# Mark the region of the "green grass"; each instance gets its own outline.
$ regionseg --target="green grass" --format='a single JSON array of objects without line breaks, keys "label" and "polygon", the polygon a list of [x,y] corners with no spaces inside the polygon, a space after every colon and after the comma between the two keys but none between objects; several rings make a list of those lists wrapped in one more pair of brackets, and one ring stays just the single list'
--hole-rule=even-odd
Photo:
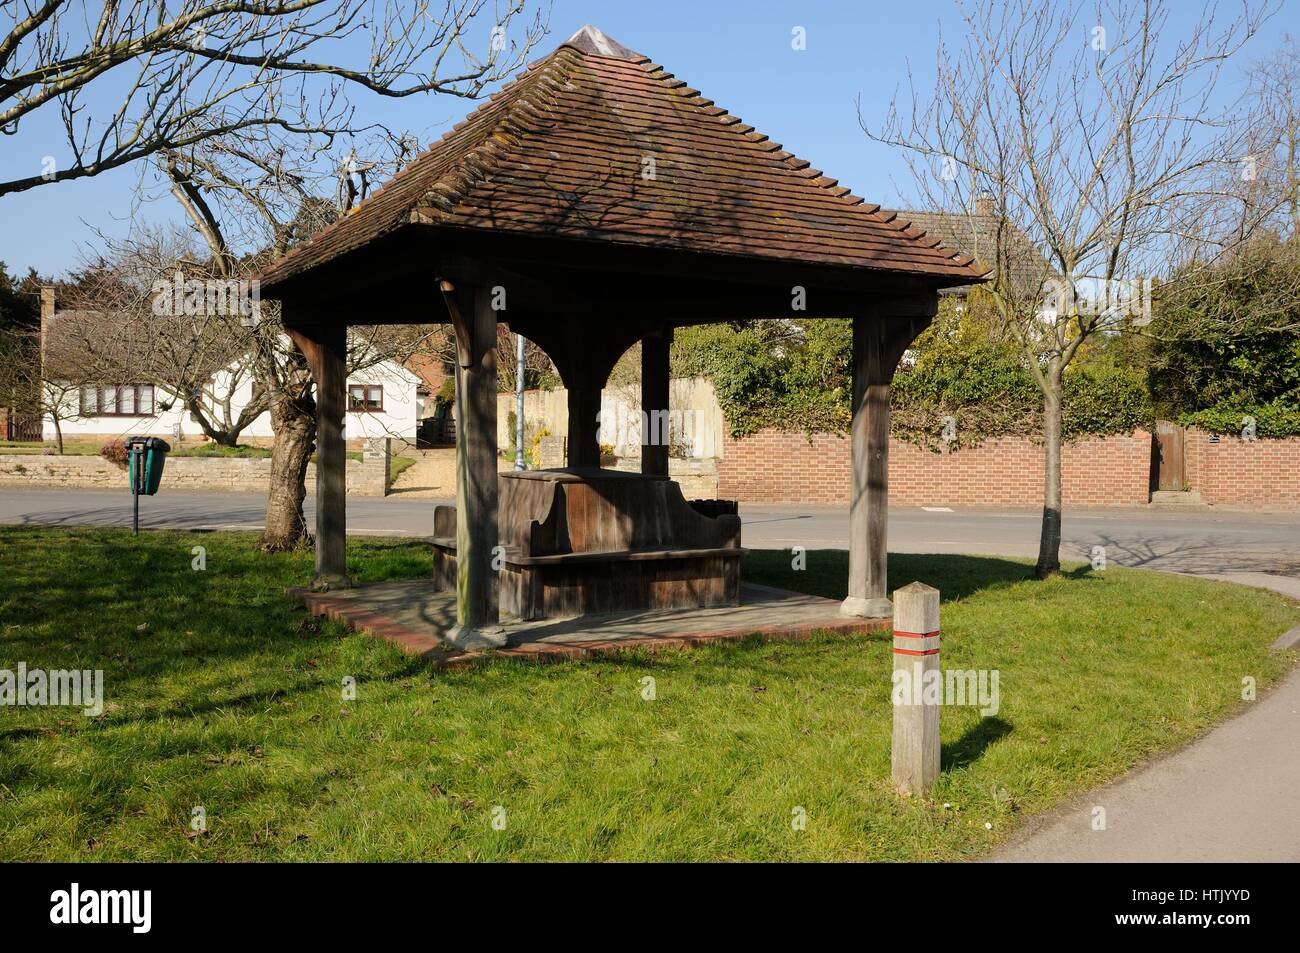
[{"label": "green grass", "polygon": [[258,446],[242,445],[232,447],[207,443],[179,449],[173,449],[168,456],[183,457],[215,457],[261,459],[270,458],[272,454],[271,448]]},{"label": "green grass", "polygon": [[395,481],[400,474],[417,462],[415,458],[400,456],[394,456],[390,458],[390,472],[389,474],[390,482]]},{"label": "green grass", "polygon": [[[231,447],[208,443],[173,451],[168,456],[211,458],[212,457],[261,459],[269,459],[274,451],[269,447],[242,445]],[[361,461],[364,457],[362,451],[349,451],[344,454],[347,459]],[[313,453],[309,459],[314,463],[317,456]]]},{"label": "green grass", "polygon": [[[919,578],[943,589],[944,667],[999,669],[1002,711],[985,720],[969,707],[943,710],[944,772],[930,802],[896,798],[889,786],[890,656],[888,639],[821,636],[804,643],[743,643],[584,663],[541,665],[496,660],[463,672],[437,673],[386,644],[307,617],[280,591],[309,577],[310,554],[257,555],[250,534],[199,533],[0,528],[0,667],[104,668],[108,711],[96,720],[69,709],[0,709],[0,860],[547,859],[798,860],[953,859],[976,855],[1008,836],[1023,815],[1047,808],[1199,733],[1238,708],[1243,675],[1268,688],[1295,657],[1269,654],[1267,644],[1300,619],[1300,610],[1274,595],[1211,582],[1116,568],[1035,582],[1019,562],[979,557],[891,556],[892,585]],[[835,596],[843,594],[844,554],[813,551],[806,572],[790,571],[788,554],[755,551],[744,564],[748,579]],[[359,583],[422,576],[431,568],[426,545],[409,541],[350,539],[349,570]],[[195,805],[207,812],[208,834],[186,837]],[[358,680],[356,700],[340,699],[344,676]],[[206,546],[206,571],[191,569],[195,545]],[[643,677],[656,680],[657,700],[641,700]],[[807,810],[806,830],[790,826],[796,806]],[[490,823],[497,804],[506,809],[504,831]]]},{"label": "green grass", "polygon": [[[57,445],[54,441],[38,442],[0,441],[0,454],[29,455],[42,455],[48,450],[57,452]],[[98,455],[105,441],[101,440],[79,440],[68,438],[64,444],[65,455]]]}]

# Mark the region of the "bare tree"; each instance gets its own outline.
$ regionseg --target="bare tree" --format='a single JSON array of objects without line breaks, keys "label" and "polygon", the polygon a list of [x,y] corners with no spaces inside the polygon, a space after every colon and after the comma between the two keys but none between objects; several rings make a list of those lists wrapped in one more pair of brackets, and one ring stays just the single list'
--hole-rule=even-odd
[{"label": "bare tree", "polygon": [[[206,260],[218,280],[243,282],[346,211],[348,203],[364,196],[367,186],[360,173],[388,174],[405,162],[414,147],[406,138],[375,134],[360,145],[331,137],[312,137],[264,129],[210,140],[190,149],[170,151],[159,157],[173,194],[208,250]],[[316,419],[312,377],[305,358],[285,334],[275,302],[257,302],[257,315],[251,322],[243,312],[210,317],[240,325],[244,332],[227,331],[227,338],[238,337],[275,435],[266,520],[261,546],[268,551],[295,548],[309,539],[303,513],[306,468],[315,449]],[[349,341],[348,374],[391,360],[402,362],[441,339],[432,325],[353,327]],[[240,245],[258,250],[239,257],[231,249]],[[229,221],[236,230],[236,241],[226,228]]]},{"label": "bare tree", "polygon": [[992,272],[986,293],[999,320],[1018,344],[1043,397],[1044,509],[1036,572],[1042,577],[1059,571],[1063,375],[1086,341],[1106,330],[1129,327],[1149,317],[1145,279],[1160,272],[1184,221],[1180,210],[1212,193],[1214,176],[1235,165],[1241,150],[1228,134],[1231,113],[1215,108],[1216,84],[1223,67],[1276,8],[1243,6],[1224,22],[1211,5],[1186,35],[1177,35],[1161,0],[1098,2],[1086,16],[1075,2],[1013,0],[1005,5],[959,6],[968,34],[955,52],[940,38],[934,89],[923,95],[912,80],[909,101],[897,99],[883,124],[867,135],[906,151],[918,190],[931,208],[959,210],[970,218],[971,234],[984,236],[984,246],[970,249]]},{"label": "bare tree", "polygon": [[1229,144],[1231,159],[1213,172],[1208,188],[1182,202],[1177,211],[1176,242],[1170,250],[1171,265],[1182,273],[1181,281],[1217,266],[1221,257],[1234,256],[1257,241],[1285,241],[1300,236],[1300,50],[1289,35],[1273,53],[1259,60],[1246,71],[1244,92],[1231,117],[1223,141]]},{"label": "bare tree", "polygon": [[[65,453],[63,425],[95,411],[93,406],[105,384],[116,381],[112,373],[117,363],[112,356],[119,346],[114,329],[104,325],[98,313],[65,308],[50,322],[34,328],[16,326],[0,330],[0,351],[6,358],[0,365],[0,394],[5,394],[8,408],[23,415],[49,419],[55,429],[56,453]],[[83,405],[88,397],[93,407],[87,410]]]},{"label": "bare tree", "polygon": [[1290,239],[1300,238],[1300,48],[1293,37],[1287,36],[1279,49],[1253,67],[1248,76],[1246,129],[1241,136],[1248,148],[1243,157],[1240,180],[1256,184],[1249,197],[1254,199],[1253,208],[1247,206],[1241,217],[1248,224],[1258,223]]},{"label": "bare tree", "polygon": [[[244,431],[270,407],[266,392],[255,383],[248,355],[256,333],[251,313],[242,310],[246,289],[231,281],[220,301],[208,301],[207,291],[234,274],[230,261],[213,261],[206,247],[176,228],[138,228],[125,239],[103,238],[105,250],[65,295],[65,300],[76,310],[99,313],[114,330],[113,346],[100,353],[100,364],[111,367],[114,380],[149,380],[156,388],[159,411],[180,404],[206,437],[221,446],[235,447]],[[252,382],[251,392],[245,399],[245,386]]]},{"label": "bare tree", "polygon": [[[521,67],[545,29],[540,12],[529,20],[525,0],[499,0],[485,23],[486,0],[107,0],[95,15],[80,0],[2,0],[7,32],[0,34],[0,132],[18,136],[25,121],[42,112],[58,113],[69,153],[65,162],[49,161],[33,174],[0,181],[0,195],[93,175],[168,151],[190,147],[211,139],[262,128],[296,132],[336,132],[355,128],[355,113],[343,94],[348,87],[394,98],[432,92],[471,98]],[[95,96],[114,97],[107,102],[87,100]]]}]

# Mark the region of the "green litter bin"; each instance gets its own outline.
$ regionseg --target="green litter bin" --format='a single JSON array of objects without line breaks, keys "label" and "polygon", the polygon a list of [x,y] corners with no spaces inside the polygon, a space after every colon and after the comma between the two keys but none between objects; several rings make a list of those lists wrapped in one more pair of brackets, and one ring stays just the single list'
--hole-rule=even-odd
[{"label": "green litter bin", "polygon": [[129,473],[133,495],[154,495],[159,487],[164,467],[166,456],[170,449],[169,444],[160,438],[152,437],[132,437],[127,440],[126,444],[129,454]]}]

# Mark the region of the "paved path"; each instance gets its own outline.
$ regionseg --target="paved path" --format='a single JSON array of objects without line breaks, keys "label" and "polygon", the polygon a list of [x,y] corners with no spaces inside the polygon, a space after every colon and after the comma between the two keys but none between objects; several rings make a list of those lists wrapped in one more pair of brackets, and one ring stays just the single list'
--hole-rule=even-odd
[{"label": "paved path", "polygon": [[[987,859],[996,862],[1089,862],[1300,861],[1300,815],[1295,800],[1300,788],[1300,669],[1294,669],[1281,685],[1241,714],[1188,746],[1091,793],[1061,810],[1030,821],[1026,834]],[[1092,831],[1093,809],[1098,805],[1105,809],[1106,830]]]},{"label": "paved path", "polygon": [[391,492],[396,495],[402,495],[404,499],[443,498],[455,495],[455,448],[448,448],[418,449],[411,448],[403,449],[402,455],[413,458],[416,462],[400,473],[394,483]]},{"label": "paved path", "polygon": [[[1055,811],[1030,820],[1014,842],[986,858],[990,862],[1300,862],[1300,811],[1296,811],[1296,796],[1300,789],[1300,668],[1294,668],[1276,689],[1247,708],[1245,712],[1174,753],[1143,766]],[[1208,573],[1212,578],[1270,589],[1300,600],[1300,578],[1257,572]],[[1274,644],[1294,646],[1300,639],[1300,630],[1292,630]],[[1105,830],[1093,830],[1095,808],[1105,808]]]},{"label": "paved path", "polygon": [[[1094,545],[1105,545],[1108,561],[1123,565],[1197,573],[1263,573],[1300,578],[1300,513],[1260,513],[1209,508],[1074,508],[1065,512],[1062,555],[1071,559],[1087,559]],[[967,553],[1031,557],[1036,554],[1040,515],[1033,509],[966,509],[932,512],[916,507],[896,507],[890,510],[889,543],[893,552]],[[0,488],[0,523],[129,526],[131,513],[129,493],[112,491]],[[744,545],[756,548],[847,548],[847,511],[829,507],[745,505],[741,506]],[[264,496],[253,493],[180,493],[164,491],[140,502],[143,527],[260,530],[265,510]],[[434,502],[451,502],[447,497],[417,498],[401,493],[387,498],[349,497],[347,519],[349,532],[361,534],[430,535]],[[313,519],[313,500],[308,496],[308,518]]]}]

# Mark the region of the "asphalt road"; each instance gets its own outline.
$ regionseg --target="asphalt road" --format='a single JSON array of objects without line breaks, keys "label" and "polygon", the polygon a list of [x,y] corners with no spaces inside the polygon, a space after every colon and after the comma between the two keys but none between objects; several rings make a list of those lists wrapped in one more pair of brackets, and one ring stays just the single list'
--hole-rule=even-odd
[{"label": "asphalt road", "polygon": [[[1300,578],[1300,513],[1258,512],[1201,507],[1068,508],[1063,518],[1063,558],[1088,559],[1094,546],[1104,546],[1108,563],[1194,573],[1263,573]],[[913,506],[890,509],[889,542],[890,551],[1035,556],[1041,515],[1037,509],[961,509],[935,512]],[[130,526],[131,502],[128,492],[45,489],[0,489],[0,522],[59,525]],[[847,510],[827,507],[741,505],[744,545],[755,548],[847,548]],[[175,493],[165,490],[140,502],[142,527],[259,530],[266,501],[260,493]],[[348,530],[355,534],[431,535],[434,499],[404,499],[400,494],[384,498],[351,497],[348,501]],[[312,519],[312,500],[308,499],[308,517]]]}]

